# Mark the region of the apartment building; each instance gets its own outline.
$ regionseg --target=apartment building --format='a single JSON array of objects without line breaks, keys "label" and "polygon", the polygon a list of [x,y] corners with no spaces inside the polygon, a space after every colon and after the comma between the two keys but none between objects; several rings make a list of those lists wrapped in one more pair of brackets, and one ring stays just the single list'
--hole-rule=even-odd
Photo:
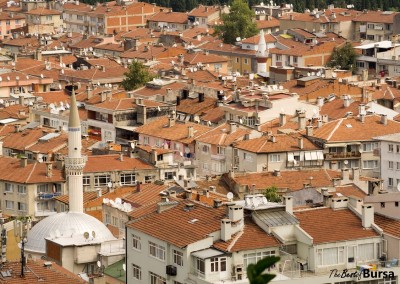
[{"label": "apartment building", "polygon": [[115,2],[99,4],[93,6],[75,1],[76,2],[65,3],[63,6],[63,17],[66,25],[66,29],[71,32],[83,32],[92,35],[110,35],[122,31],[128,31],[138,27],[142,27],[146,26],[148,20],[151,16],[160,11],[160,8],[154,5],[142,2],[138,3],[133,3],[129,5],[120,5]]},{"label": "apartment building", "polygon": [[152,29],[158,30],[177,31],[183,31],[190,27],[190,22],[187,14],[178,12],[166,11],[161,11],[151,16],[148,20],[148,27]]},{"label": "apartment building", "polygon": [[11,30],[18,28],[20,28],[24,26],[26,22],[25,17],[21,15],[17,15],[12,12],[0,12],[0,38],[2,39],[6,39],[11,37]]},{"label": "apartment building", "polygon": [[34,31],[38,34],[49,34],[54,32],[57,33],[62,32],[64,28],[64,25],[62,16],[62,12],[58,10],[48,9],[43,7],[39,7],[41,8],[32,9],[26,12],[26,21],[27,25],[34,26]]}]

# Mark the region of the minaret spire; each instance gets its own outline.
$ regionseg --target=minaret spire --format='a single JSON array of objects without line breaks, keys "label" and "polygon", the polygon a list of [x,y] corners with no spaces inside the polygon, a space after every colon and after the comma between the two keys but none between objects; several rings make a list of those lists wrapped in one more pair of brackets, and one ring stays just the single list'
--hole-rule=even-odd
[{"label": "minaret spire", "polygon": [[70,104],[70,108],[68,130],[68,156],[65,160],[66,173],[68,180],[69,202],[69,211],[74,212],[83,213],[83,171],[86,161],[86,157],[82,156],[81,151],[82,146],[81,137],[81,127],[75,93],[74,87],[73,85]]},{"label": "minaret spire", "polygon": [[256,54],[257,66],[257,72],[258,74],[267,72],[267,68],[268,52],[267,45],[265,39],[264,32],[261,28],[260,35],[260,36],[258,44],[258,49]]}]

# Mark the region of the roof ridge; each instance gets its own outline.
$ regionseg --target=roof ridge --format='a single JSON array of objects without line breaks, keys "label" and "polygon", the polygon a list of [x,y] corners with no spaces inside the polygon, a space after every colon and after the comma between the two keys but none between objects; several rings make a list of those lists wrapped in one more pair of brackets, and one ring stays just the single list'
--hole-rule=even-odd
[{"label": "roof ridge", "polygon": [[340,119],[336,126],[334,128],[329,135],[326,140],[328,140],[326,141],[330,140],[334,133],[339,127],[342,123],[343,122],[343,118],[341,119]]},{"label": "roof ridge", "polygon": [[238,233],[234,238],[231,243],[227,248],[227,251],[230,251],[232,248],[240,238],[243,235],[244,231],[246,225],[244,225],[244,226]]},{"label": "roof ridge", "polygon": [[36,167],[37,163],[34,163],[31,171],[27,177],[25,181],[25,183],[28,183],[28,181],[32,175]]}]

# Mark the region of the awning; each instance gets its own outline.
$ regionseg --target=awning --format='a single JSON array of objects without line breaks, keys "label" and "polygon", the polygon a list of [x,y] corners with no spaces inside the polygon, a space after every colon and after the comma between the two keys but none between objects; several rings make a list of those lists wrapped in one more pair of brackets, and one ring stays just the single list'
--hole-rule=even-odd
[{"label": "awning", "polygon": [[115,128],[117,128],[130,131],[136,131],[134,130],[138,127],[130,126],[115,126]]},{"label": "awning", "polygon": [[318,161],[319,160],[324,160],[324,156],[323,152],[317,152]]},{"label": "awning", "polygon": [[202,259],[205,259],[217,256],[224,255],[224,253],[220,251],[214,249],[208,248],[208,249],[197,251],[192,253],[192,256]]},{"label": "awning", "polygon": [[305,159],[306,161],[311,160],[311,153],[309,152],[305,152]]},{"label": "awning", "polygon": [[327,143],[323,146],[326,148],[335,147],[346,147],[347,145],[347,143]]},{"label": "awning", "polygon": [[294,160],[294,154],[292,153],[288,153],[288,162],[293,162]]}]

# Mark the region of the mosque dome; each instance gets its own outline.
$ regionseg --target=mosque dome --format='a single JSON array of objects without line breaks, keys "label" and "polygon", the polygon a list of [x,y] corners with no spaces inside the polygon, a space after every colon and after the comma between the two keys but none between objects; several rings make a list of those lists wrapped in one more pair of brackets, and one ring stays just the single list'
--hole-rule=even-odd
[{"label": "mosque dome", "polygon": [[33,253],[42,254],[46,254],[46,243],[45,238],[55,238],[60,237],[67,238],[65,237],[72,238],[77,237],[81,238],[86,231],[90,234],[95,231],[95,235],[94,242],[102,242],[111,240],[115,240],[115,238],[107,227],[97,219],[85,213],[73,212],[64,212],[62,213],[58,213],[45,218],[34,226],[32,228],[28,233],[27,238],[27,242],[25,245],[25,251]]}]

